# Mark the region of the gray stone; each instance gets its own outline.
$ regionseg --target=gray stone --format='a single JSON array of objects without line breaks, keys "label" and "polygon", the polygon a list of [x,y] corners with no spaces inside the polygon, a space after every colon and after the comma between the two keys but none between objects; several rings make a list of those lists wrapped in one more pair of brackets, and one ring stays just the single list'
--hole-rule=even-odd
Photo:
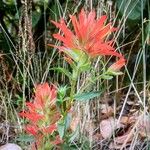
[{"label": "gray stone", "polygon": [[0,147],[0,150],[22,150],[21,147],[15,144],[11,143],[8,143]]}]

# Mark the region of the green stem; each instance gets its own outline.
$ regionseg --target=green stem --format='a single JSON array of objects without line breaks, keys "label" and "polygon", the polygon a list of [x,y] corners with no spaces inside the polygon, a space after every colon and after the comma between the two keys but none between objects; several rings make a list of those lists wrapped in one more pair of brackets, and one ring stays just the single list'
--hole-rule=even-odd
[{"label": "green stem", "polygon": [[71,101],[73,101],[73,99],[75,92],[76,81],[74,80],[72,80],[71,86],[71,90],[70,95]]},{"label": "green stem", "polygon": [[74,100],[74,96],[76,89],[76,85],[79,73],[79,69],[77,68],[78,69],[74,69],[73,72],[72,76],[71,85],[70,98],[70,104],[72,104]]}]

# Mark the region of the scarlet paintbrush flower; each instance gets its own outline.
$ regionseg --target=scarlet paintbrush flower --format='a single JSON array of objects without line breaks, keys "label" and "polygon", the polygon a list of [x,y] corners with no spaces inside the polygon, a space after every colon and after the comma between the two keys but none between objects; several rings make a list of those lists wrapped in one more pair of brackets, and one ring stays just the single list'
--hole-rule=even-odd
[{"label": "scarlet paintbrush flower", "polygon": [[[49,115],[51,112],[56,114],[60,116],[59,112],[57,110],[56,105],[55,107],[56,97],[57,93],[55,88],[51,86],[48,85],[48,83],[43,83],[45,84],[40,84],[36,86],[35,90],[35,94],[34,101],[32,102],[27,102],[26,105],[28,109],[28,111],[24,111],[20,113],[20,116],[27,118],[30,122],[35,123],[39,122],[37,121],[41,121],[45,119],[46,119],[46,115]],[[51,122],[54,122],[52,121],[57,119],[56,118],[52,119]],[[47,112],[48,114],[46,114]],[[58,117],[57,118],[58,120]]]},{"label": "scarlet paintbrush flower", "polygon": [[95,19],[96,17],[95,11],[92,11],[87,14],[83,9],[82,9],[79,15],[78,19],[74,16],[70,15],[71,20],[73,25],[74,31],[73,33],[66,25],[64,19],[61,19],[59,24],[58,22],[52,21],[53,24],[63,32],[63,35],[59,33],[53,35],[54,37],[55,38],[63,43],[63,46],[59,46],[58,48],[62,51],[66,53],[68,52],[65,52],[70,50],[74,51],[76,49],[83,51],[92,57],[100,55],[109,55],[114,56],[121,57],[122,55],[114,51],[116,50],[112,47],[112,41],[106,41],[107,36],[111,33],[116,30],[116,29],[111,26],[111,22],[106,25],[104,25],[106,21],[107,17],[105,16],[100,17],[99,19]]},{"label": "scarlet paintbrush flower", "polygon": [[[20,113],[21,118],[22,117],[24,117],[28,120],[28,124],[25,128],[26,132],[34,136],[36,140],[37,143],[39,143],[39,147],[42,140],[43,142],[45,136],[54,134],[52,133],[57,130],[57,126],[56,124],[60,117],[61,116],[59,111],[58,111],[55,103],[56,101],[57,92],[55,87],[53,86],[49,86],[48,83],[43,83],[45,84],[40,84],[35,87],[35,95],[33,101],[34,102],[27,102],[26,104],[27,110],[24,111]],[[43,136],[43,140],[42,138]]]},{"label": "scarlet paintbrush flower", "polygon": [[55,105],[56,99],[56,90],[55,88],[51,86],[51,87],[47,84],[49,83],[43,83],[45,84],[40,84],[36,86],[35,90],[35,94],[34,101],[32,102],[27,102],[26,105],[28,107],[28,111],[24,112],[22,112],[19,114],[23,117],[25,117],[31,121],[35,122],[36,121],[41,119],[44,118],[44,109],[47,109],[47,107],[53,107],[54,103]]}]

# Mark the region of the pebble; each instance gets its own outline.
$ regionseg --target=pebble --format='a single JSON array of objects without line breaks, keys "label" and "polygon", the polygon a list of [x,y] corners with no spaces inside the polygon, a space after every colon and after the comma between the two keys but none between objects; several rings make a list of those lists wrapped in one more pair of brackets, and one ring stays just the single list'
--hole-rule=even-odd
[{"label": "pebble", "polygon": [[22,150],[21,147],[15,144],[11,143],[8,143],[0,147],[0,150]]}]

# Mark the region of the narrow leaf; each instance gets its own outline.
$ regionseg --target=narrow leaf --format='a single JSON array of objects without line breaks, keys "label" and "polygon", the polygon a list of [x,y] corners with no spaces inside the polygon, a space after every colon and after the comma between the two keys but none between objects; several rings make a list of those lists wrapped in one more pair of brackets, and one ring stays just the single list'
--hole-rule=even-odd
[{"label": "narrow leaf", "polygon": [[22,135],[21,135],[15,139],[17,140],[15,141],[24,142],[33,142],[34,141],[34,137],[26,134]]},{"label": "narrow leaf", "polygon": [[75,100],[80,101],[86,101],[92,99],[101,95],[103,93],[98,91],[96,92],[90,92],[78,94],[74,96]]},{"label": "narrow leaf", "polygon": [[62,73],[68,77],[70,80],[71,74],[68,70],[67,70],[64,68],[59,67],[55,67],[50,69],[51,70],[55,70]]}]

